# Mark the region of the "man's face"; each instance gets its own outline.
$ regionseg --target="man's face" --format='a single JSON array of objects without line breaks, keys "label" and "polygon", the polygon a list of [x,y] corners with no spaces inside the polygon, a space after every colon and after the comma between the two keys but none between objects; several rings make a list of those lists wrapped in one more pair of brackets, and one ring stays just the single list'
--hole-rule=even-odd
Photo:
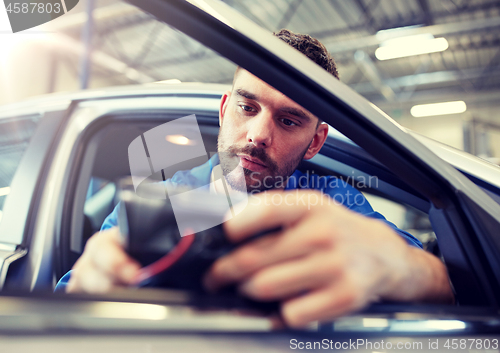
[{"label": "man's face", "polygon": [[[286,184],[287,179],[294,171],[302,159],[312,158],[319,150],[325,141],[327,133],[327,127],[324,123],[318,126],[316,117],[296,103],[246,70],[238,69],[231,91],[226,92],[222,98],[220,113],[220,130],[218,140],[218,149],[222,170],[232,188],[240,191],[255,192],[276,188],[283,188]],[[243,168],[235,168],[239,164]]]}]

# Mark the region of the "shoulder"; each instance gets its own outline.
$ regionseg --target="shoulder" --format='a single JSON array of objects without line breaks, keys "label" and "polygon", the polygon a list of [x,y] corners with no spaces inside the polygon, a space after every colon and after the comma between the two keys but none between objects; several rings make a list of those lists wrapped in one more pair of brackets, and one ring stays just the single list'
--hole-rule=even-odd
[{"label": "shoulder", "polygon": [[208,187],[213,167],[219,163],[218,155],[216,154],[205,163],[190,170],[185,170],[176,172],[169,181],[175,185],[182,185],[191,187],[195,188],[204,187]]},{"label": "shoulder", "polygon": [[318,190],[328,195],[337,202],[349,208],[353,208],[362,213],[374,212],[362,193],[349,183],[333,176],[324,176],[316,174],[312,171],[303,172],[296,170],[290,177],[287,184],[286,190],[303,189],[309,189]]},{"label": "shoulder", "polygon": [[349,184],[338,178],[333,176],[326,176],[315,174],[315,171],[310,171],[302,172],[297,170],[289,177],[286,189],[288,190],[299,189],[312,189],[325,191],[332,190],[337,190],[339,191],[351,189],[355,189],[349,185]]}]

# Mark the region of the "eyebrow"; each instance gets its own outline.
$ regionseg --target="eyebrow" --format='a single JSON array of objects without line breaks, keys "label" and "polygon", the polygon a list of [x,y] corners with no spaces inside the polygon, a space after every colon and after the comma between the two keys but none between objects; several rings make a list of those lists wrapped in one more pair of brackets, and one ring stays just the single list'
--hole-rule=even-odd
[{"label": "eyebrow", "polygon": [[[291,107],[286,107],[279,110],[281,111],[281,112],[295,116],[302,119],[306,121],[310,121],[312,119],[302,110]],[[237,95],[245,98],[251,100],[259,101],[258,97],[254,94],[243,89],[237,89],[236,92]]]},{"label": "eyebrow", "polygon": [[258,97],[254,94],[242,89],[237,89],[236,91],[237,95],[251,100],[257,100],[258,102]]},{"label": "eyebrow", "polygon": [[281,112],[289,114],[297,117],[308,122],[309,121],[312,119],[303,111],[302,110],[290,107],[285,107],[287,108],[280,109]]}]

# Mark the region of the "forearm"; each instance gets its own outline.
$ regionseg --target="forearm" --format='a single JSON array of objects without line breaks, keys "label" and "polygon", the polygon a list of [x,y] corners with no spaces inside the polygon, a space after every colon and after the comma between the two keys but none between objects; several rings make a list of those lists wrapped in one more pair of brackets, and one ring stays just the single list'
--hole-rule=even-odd
[{"label": "forearm", "polygon": [[403,301],[411,301],[453,304],[455,300],[454,295],[448,277],[447,271],[445,265],[435,256],[427,252],[420,249],[411,247],[409,250],[409,260],[410,267],[409,275],[402,279],[402,285],[398,286],[398,290],[394,291],[388,299]]}]

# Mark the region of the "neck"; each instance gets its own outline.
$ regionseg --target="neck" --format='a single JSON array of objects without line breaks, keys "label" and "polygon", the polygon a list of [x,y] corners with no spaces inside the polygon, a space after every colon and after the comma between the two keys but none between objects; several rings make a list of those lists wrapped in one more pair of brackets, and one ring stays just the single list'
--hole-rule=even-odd
[{"label": "neck", "polygon": [[211,179],[213,187],[212,186],[211,191],[220,194],[244,194],[244,192],[233,189],[227,181],[223,173],[221,165],[216,165],[212,171]]}]

